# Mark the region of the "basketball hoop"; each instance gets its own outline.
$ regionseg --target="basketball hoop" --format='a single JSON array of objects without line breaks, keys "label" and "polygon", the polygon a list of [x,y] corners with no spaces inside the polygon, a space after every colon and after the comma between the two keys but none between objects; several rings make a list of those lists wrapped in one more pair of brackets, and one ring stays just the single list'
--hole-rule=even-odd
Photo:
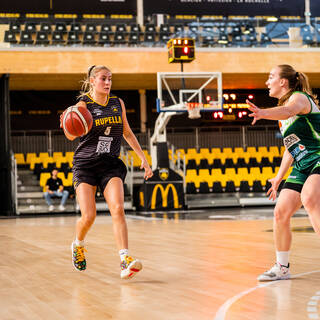
[{"label": "basketball hoop", "polygon": [[187,103],[188,117],[188,118],[192,119],[196,119],[201,118],[200,109],[201,104],[199,103]]}]

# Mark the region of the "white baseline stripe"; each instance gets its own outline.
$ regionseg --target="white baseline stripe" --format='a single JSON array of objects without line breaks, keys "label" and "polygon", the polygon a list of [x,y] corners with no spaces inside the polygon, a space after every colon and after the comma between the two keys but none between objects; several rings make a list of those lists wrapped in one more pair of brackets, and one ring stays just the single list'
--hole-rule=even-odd
[{"label": "white baseline stripe", "polygon": [[249,289],[241,292],[233,297],[227,300],[218,310],[214,318],[214,320],[224,320],[227,312],[234,302],[235,302],[244,296],[252,292],[257,289],[269,286],[280,281],[286,281],[306,275],[307,275],[320,272],[320,270],[316,270],[314,271],[297,274],[291,277],[290,279],[286,280],[268,281],[270,282],[263,283]]}]

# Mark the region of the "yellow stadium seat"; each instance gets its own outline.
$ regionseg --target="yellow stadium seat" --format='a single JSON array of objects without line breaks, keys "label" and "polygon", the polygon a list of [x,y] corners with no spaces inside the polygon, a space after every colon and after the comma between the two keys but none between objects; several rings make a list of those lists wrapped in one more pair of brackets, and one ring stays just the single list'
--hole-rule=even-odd
[{"label": "yellow stadium seat", "polygon": [[245,178],[247,178],[249,174],[248,169],[249,168],[243,167],[239,168],[238,169],[238,173],[236,174],[242,178],[242,180],[248,180]]},{"label": "yellow stadium seat", "polygon": [[30,164],[31,163],[31,159],[34,158],[38,157],[36,155],[36,153],[27,153],[26,160],[26,164]]},{"label": "yellow stadium seat", "polygon": [[58,172],[57,177],[61,179],[64,186],[66,186],[67,182],[67,178],[66,180],[65,175],[63,172]]},{"label": "yellow stadium seat", "polygon": [[47,172],[42,172],[40,175],[40,186],[44,188],[48,179],[51,177],[51,174]]},{"label": "yellow stadium seat", "polygon": [[238,187],[240,186],[240,182],[239,178],[236,174],[235,168],[227,168],[226,167],[224,176],[227,182],[228,181],[232,181],[236,184],[234,185]]},{"label": "yellow stadium seat", "polygon": [[280,149],[280,155],[283,156],[285,150],[285,146],[281,146]]},{"label": "yellow stadium seat", "polygon": [[47,152],[40,152],[39,154],[39,158],[48,158],[49,157],[49,153]]},{"label": "yellow stadium seat", "polygon": [[198,153],[205,155],[206,155],[210,154],[210,150],[207,148],[200,148],[200,152]]},{"label": "yellow stadium seat", "polygon": [[196,148],[188,148],[187,150],[187,154],[196,154],[197,152]]},{"label": "yellow stadium seat", "polygon": [[268,157],[269,153],[267,147],[265,146],[261,146],[257,148],[259,149],[258,150],[257,153],[261,154],[262,157]]},{"label": "yellow stadium seat", "polygon": [[187,171],[186,169],[186,174],[185,181],[186,183],[193,182],[195,184],[196,188],[199,188],[200,186],[200,178],[197,174],[197,171],[194,169],[188,169]]},{"label": "yellow stadium seat", "polygon": [[74,161],[73,160],[74,152],[67,152],[66,151],[65,156],[68,160],[70,162]]},{"label": "yellow stadium seat", "polygon": [[201,181],[206,182],[210,181],[210,176],[211,176],[209,172],[209,169],[200,169],[199,172],[199,177]]},{"label": "yellow stadium seat", "polygon": [[232,154],[233,152],[232,153],[232,148],[228,147],[226,147],[222,149],[222,153],[227,154]]},{"label": "yellow stadium seat", "polygon": [[270,146],[269,149],[269,154],[270,154],[274,157],[280,157],[280,155],[279,148],[276,146]]},{"label": "yellow stadium seat", "polygon": [[65,185],[63,186],[69,187],[73,185],[72,181],[73,175],[73,173],[71,172],[69,172],[66,180],[65,181]]},{"label": "yellow stadium seat", "polygon": [[254,155],[257,153],[256,148],[257,147],[247,147],[247,148],[246,152]]},{"label": "yellow stadium seat", "polygon": [[212,184],[217,181],[221,183],[222,187],[225,187],[226,183],[226,179],[224,175],[222,174],[222,170],[219,168],[213,168],[211,171],[211,180],[210,180]]},{"label": "yellow stadium seat", "polygon": [[211,154],[215,155],[216,157],[217,159],[221,153],[221,149],[219,148],[212,148],[211,150]]},{"label": "yellow stadium seat", "polygon": [[260,177],[261,183],[264,187],[266,185],[267,181],[268,180],[274,177],[276,175],[273,172],[272,167],[264,167],[263,166],[261,175]]},{"label": "yellow stadium seat", "polygon": [[43,166],[43,168],[47,168],[48,167],[48,163],[53,163],[55,162],[53,158],[51,157],[43,157],[45,158],[41,158]]},{"label": "yellow stadium seat", "polygon": [[56,166],[57,168],[61,168],[61,163],[69,162],[68,161],[66,157],[62,157],[58,158],[55,162],[56,162]]},{"label": "yellow stadium seat", "polygon": [[137,155],[133,150],[129,150],[128,152],[129,156],[129,161],[133,160],[133,166],[136,167],[140,167],[141,163],[141,161],[139,157]]},{"label": "yellow stadium seat", "polygon": [[251,169],[250,167],[250,172],[248,176],[248,181],[250,186],[252,186],[254,180],[261,180],[261,172],[259,167],[252,167]]},{"label": "yellow stadium seat", "polygon": [[245,150],[241,147],[235,147],[234,151],[234,155],[235,154],[239,157],[243,157],[244,151]]},{"label": "yellow stadium seat", "polygon": [[17,165],[24,165],[25,163],[25,158],[23,153],[16,153],[14,154]]},{"label": "yellow stadium seat", "polygon": [[42,159],[37,157],[33,157],[32,159],[31,157],[30,164],[30,170],[34,170],[35,164],[38,163],[42,163]]},{"label": "yellow stadium seat", "polygon": [[63,158],[63,153],[61,152],[53,152],[53,156],[52,156],[55,162],[56,162],[61,158]]},{"label": "yellow stadium seat", "polygon": [[[238,168],[237,177],[237,181],[236,179],[237,184],[235,182],[235,186],[237,187],[241,187],[240,186],[241,181],[248,181],[248,182],[250,186],[250,182],[251,184],[253,180],[249,175],[248,168],[244,167],[240,167],[242,168]],[[238,183],[240,185],[237,185]]]}]

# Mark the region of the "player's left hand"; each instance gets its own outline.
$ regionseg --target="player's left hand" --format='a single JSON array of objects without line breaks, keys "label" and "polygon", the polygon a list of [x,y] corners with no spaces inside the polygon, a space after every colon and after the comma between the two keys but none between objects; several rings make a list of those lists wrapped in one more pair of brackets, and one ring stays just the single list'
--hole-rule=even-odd
[{"label": "player's left hand", "polygon": [[141,164],[140,169],[144,169],[145,171],[144,175],[144,179],[147,180],[153,176],[153,174],[152,170],[149,165],[146,159],[144,159]]},{"label": "player's left hand", "polygon": [[249,114],[249,117],[253,117],[252,125],[254,125],[255,124],[257,120],[259,120],[263,118],[263,110],[258,107],[254,104],[248,100],[246,100],[246,102],[249,106],[248,109],[253,113]]}]

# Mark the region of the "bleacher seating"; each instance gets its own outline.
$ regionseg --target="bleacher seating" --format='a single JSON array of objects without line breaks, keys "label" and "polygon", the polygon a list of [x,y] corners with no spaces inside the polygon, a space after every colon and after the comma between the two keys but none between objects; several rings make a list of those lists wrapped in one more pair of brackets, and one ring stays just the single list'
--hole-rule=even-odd
[{"label": "bleacher seating", "polygon": [[[319,26],[316,20],[312,20],[312,26],[306,25],[303,19],[297,20],[280,20],[276,22],[270,22],[266,19],[245,18],[240,21],[226,18],[216,19],[201,19],[197,21],[192,20],[170,19],[158,27],[152,22],[146,22],[143,27],[131,20],[125,22],[120,19],[102,19],[56,20],[49,19],[45,20],[30,21],[26,18],[18,21],[2,22],[0,17],[0,23],[8,23],[6,37],[0,40],[15,45],[62,45],[93,46],[98,45],[103,46],[107,45],[116,46],[120,45],[158,46],[163,47],[171,37],[189,36],[195,39],[197,46],[210,47],[260,47],[286,45],[290,46],[290,29],[298,28],[301,37],[300,44],[309,46],[320,45]],[[43,34],[39,34],[38,40],[34,42],[36,33],[40,31],[46,33],[48,38]],[[69,32],[72,39],[68,40],[66,36]],[[32,35],[27,40],[25,33]],[[51,32],[61,32],[55,34]]]},{"label": "bleacher seating", "polygon": [[[275,145],[270,147],[247,147],[246,150],[240,147],[234,148],[214,148],[210,151],[206,148],[200,149],[198,153],[194,148],[187,149],[186,151],[179,149],[180,154],[185,155],[186,167],[186,174],[187,194],[191,190],[193,191],[189,193],[195,193],[192,183],[194,184],[196,191],[200,193],[217,192],[265,192],[269,187],[267,181],[275,176],[279,167],[284,149],[280,149]],[[287,172],[286,179],[290,171]]]}]

